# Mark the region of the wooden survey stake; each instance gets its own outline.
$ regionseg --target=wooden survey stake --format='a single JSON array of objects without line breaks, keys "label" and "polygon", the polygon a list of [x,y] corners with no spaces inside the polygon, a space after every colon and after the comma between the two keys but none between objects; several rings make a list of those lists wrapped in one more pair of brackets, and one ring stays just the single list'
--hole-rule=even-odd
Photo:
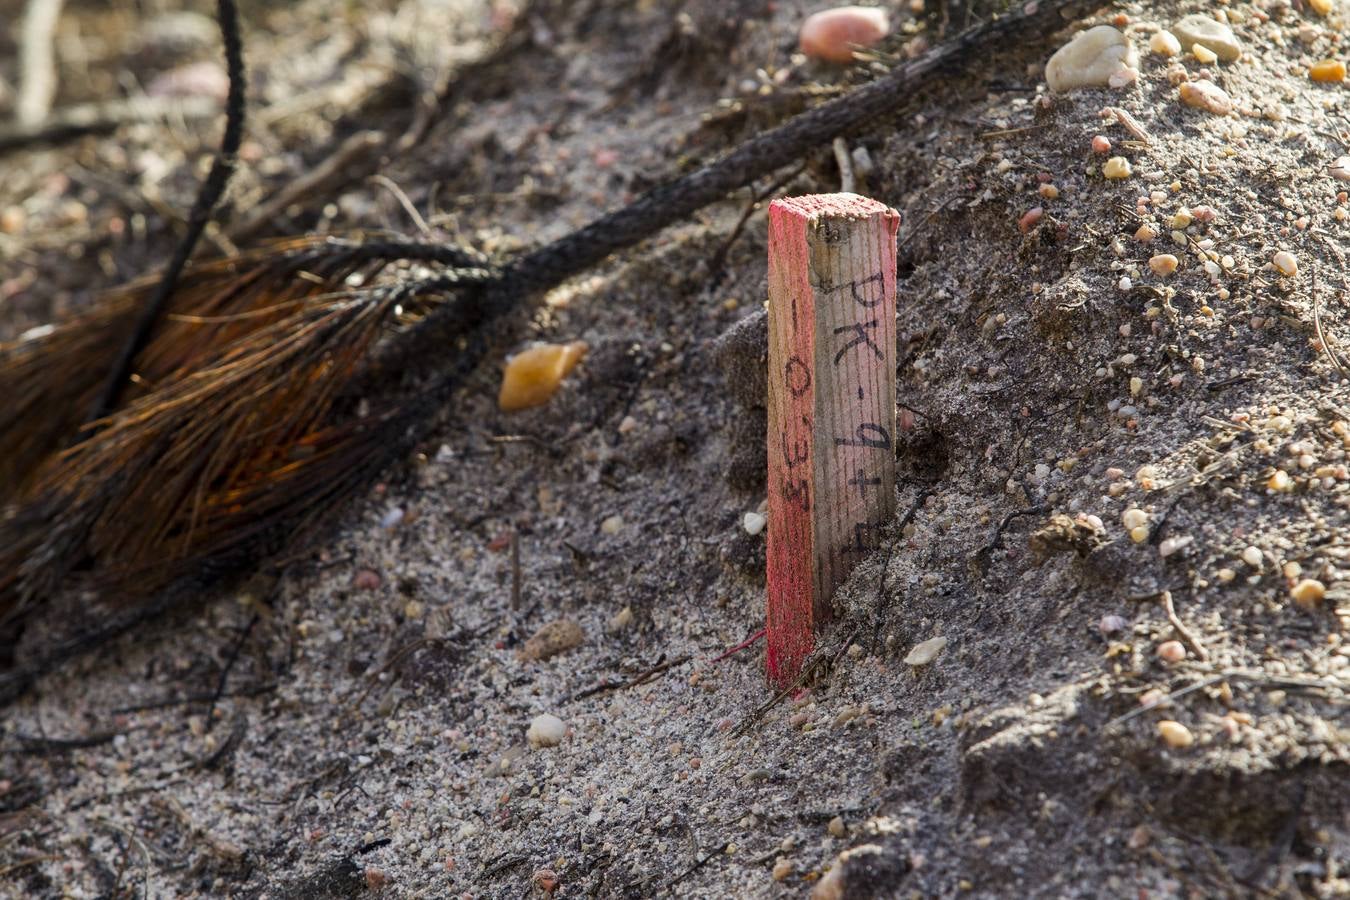
[{"label": "wooden survey stake", "polygon": [[830,618],[832,595],[858,562],[878,546],[880,531],[895,513],[895,290],[897,213],[880,202],[848,193],[775,200],[769,210],[769,360],[768,421],[767,668],[770,679],[781,687],[796,677],[813,646],[815,629]]}]

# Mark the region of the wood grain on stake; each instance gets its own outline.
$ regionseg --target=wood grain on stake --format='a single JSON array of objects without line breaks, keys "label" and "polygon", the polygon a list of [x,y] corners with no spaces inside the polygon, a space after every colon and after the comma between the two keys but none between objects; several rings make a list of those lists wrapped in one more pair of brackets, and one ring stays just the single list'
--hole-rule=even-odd
[{"label": "wood grain on stake", "polygon": [[789,198],[773,202],[769,214],[769,355],[767,668],[770,679],[782,686],[796,677],[813,646],[815,629],[830,618],[832,594],[861,559],[877,546],[880,529],[895,513],[895,270],[899,214],[877,201],[847,193]]}]

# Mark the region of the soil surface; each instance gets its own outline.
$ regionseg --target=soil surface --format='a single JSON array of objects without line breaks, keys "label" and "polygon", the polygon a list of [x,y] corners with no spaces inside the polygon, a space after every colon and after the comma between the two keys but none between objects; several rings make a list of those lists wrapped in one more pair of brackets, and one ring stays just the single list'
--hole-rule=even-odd
[{"label": "soil surface", "polygon": [[[742,517],[764,505],[761,355],[752,320],[764,302],[766,198],[839,190],[840,167],[830,146],[553,292],[510,322],[429,443],[338,519],[322,545],[267,577],[173,615],[50,676],[5,712],[0,757],[0,894],[17,897],[790,897],[1336,897],[1350,893],[1350,577],[1345,196],[1330,167],[1349,140],[1345,86],[1310,81],[1309,64],[1342,55],[1343,7],[1235,2],[1120,4],[1040,40],[968,60],[847,141],[860,192],[900,209],[898,518],[840,593],[810,686],[778,702],[764,681],[761,643],[717,658],[764,624],[763,536],[745,532]],[[252,105],[240,169],[203,252],[213,255],[267,236],[387,227],[507,251],[552,239],[951,34],[988,10],[890,3],[893,35],[852,68],[827,67],[796,56],[796,28],[817,3],[758,0],[342,3],[242,3]],[[167,260],[219,133],[218,120],[172,116],[62,143],[8,151],[0,162],[0,340],[90,305],[101,291]],[[69,2],[57,34],[61,107],[117,97],[224,93],[212,4]],[[1040,70],[1074,30],[1117,23],[1141,52],[1137,84],[1050,96]],[[536,340],[586,340],[590,353],[546,408],[506,415],[495,405],[502,358]],[[1244,50],[1233,64],[1149,54],[1150,35],[1191,13],[1226,14]],[[379,132],[329,181],[244,230],[251,211],[369,131]],[[1177,66],[1196,79],[1204,67],[1235,101],[1227,117],[1180,104]],[[0,27],[0,117],[9,115],[18,81],[17,28]],[[562,720],[561,743],[534,747],[526,731],[544,713]],[[927,666],[904,663],[913,646],[939,636],[947,644]],[[1110,155],[1129,159],[1130,178],[1102,177]],[[17,22],[20,0],[0,0],[0,23]],[[1271,265],[1280,250],[1298,259],[1292,278]],[[1177,271],[1155,275],[1149,259],[1171,253]],[[1103,108],[1122,107],[1138,126],[1132,134]],[[96,601],[54,606],[97,617]]]}]

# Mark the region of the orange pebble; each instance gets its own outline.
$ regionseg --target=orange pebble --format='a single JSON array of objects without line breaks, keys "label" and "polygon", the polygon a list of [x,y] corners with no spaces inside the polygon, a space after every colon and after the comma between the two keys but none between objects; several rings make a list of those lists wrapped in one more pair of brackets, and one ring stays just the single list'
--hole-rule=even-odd
[{"label": "orange pebble", "polygon": [[556,391],[561,381],[585,355],[588,349],[584,342],[577,341],[566,344],[541,344],[518,353],[507,362],[498,399],[499,407],[504,413],[545,405]]},{"label": "orange pebble", "polygon": [[1344,62],[1339,60],[1325,60],[1312,65],[1309,70],[1310,79],[1315,82],[1330,83],[1342,82],[1346,75],[1346,66]]},{"label": "orange pebble", "polygon": [[804,21],[799,34],[800,50],[811,58],[838,63],[852,63],[854,47],[873,46],[889,33],[890,27],[886,12],[880,9],[854,6],[846,6],[825,10],[811,15]]}]

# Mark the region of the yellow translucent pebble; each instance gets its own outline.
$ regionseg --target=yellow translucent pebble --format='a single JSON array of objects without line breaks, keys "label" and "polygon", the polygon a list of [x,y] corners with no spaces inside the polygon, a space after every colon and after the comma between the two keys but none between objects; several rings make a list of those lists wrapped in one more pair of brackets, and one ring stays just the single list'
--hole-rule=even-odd
[{"label": "yellow translucent pebble", "polygon": [[532,347],[513,356],[506,364],[498,400],[499,408],[505,412],[513,412],[546,404],[557,390],[561,381],[586,354],[588,347],[585,342],[577,341],[565,344],[544,344]]},{"label": "yellow translucent pebble", "polygon": [[1339,60],[1325,60],[1312,65],[1309,70],[1310,79],[1316,82],[1332,83],[1344,81],[1346,74],[1346,66],[1344,62]]},{"label": "yellow translucent pebble", "polygon": [[1204,45],[1197,43],[1193,43],[1191,49],[1193,56],[1201,63],[1207,65],[1214,63],[1218,60],[1218,55]]}]

